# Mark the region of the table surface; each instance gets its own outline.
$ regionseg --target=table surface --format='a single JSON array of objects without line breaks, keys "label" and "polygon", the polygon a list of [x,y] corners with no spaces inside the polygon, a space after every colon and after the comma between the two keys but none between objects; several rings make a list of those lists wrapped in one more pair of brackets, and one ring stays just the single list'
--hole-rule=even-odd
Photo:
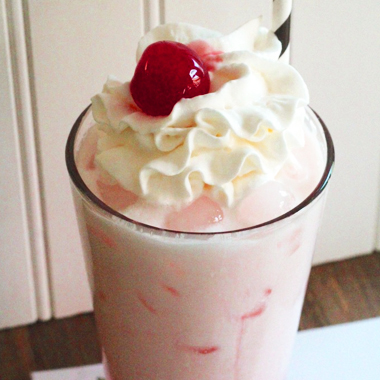
[{"label": "table surface", "polygon": [[[353,322],[300,331],[297,335],[296,342],[288,375],[286,380],[344,380],[380,380],[380,317]],[[32,380],[103,380],[105,376],[102,364],[98,364],[81,366],[62,369],[32,372]]]},{"label": "table surface", "polygon": [[[69,318],[40,322],[27,326],[0,331],[0,380],[30,380],[30,372],[37,371],[100,363],[100,351],[95,329],[94,315],[90,313]],[[362,320],[380,316],[380,253],[375,253],[344,261],[317,266],[312,269],[300,324],[300,330],[304,330]],[[300,336],[313,336],[313,330],[301,332]],[[303,343],[298,339],[296,350],[298,345]]]}]

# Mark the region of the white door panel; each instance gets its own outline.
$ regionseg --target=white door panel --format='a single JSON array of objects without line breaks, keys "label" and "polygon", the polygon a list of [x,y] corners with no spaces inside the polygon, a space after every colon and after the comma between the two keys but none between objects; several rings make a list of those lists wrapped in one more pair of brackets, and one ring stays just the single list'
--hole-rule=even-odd
[{"label": "white door panel", "polygon": [[256,17],[262,16],[265,27],[271,27],[271,20],[272,0],[222,0],[213,0],[203,1],[197,0],[189,1],[165,0],[164,15],[163,21],[168,22],[184,22],[193,23],[208,28],[217,30],[223,33],[231,32],[244,23]]},{"label": "white door panel", "polygon": [[117,75],[121,80],[126,80],[133,72],[136,44],[142,33],[142,8],[139,0],[114,0],[100,1],[96,0],[72,1],[28,0],[35,99],[36,125],[38,132],[38,149],[42,175],[45,225],[49,256],[51,287],[53,295],[53,312],[56,318],[92,309],[91,300],[85,274],[85,269],[77,230],[68,177],[64,161],[64,152],[65,142],[69,131],[79,113],[89,104],[91,96],[102,89],[103,84],[109,74]]},{"label": "white door panel", "polygon": [[37,310],[33,274],[30,242],[29,238],[23,177],[22,161],[20,147],[19,126],[17,122],[15,96],[7,18],[5,0],[0,0],[0,7],[0,137],[0,208],[1,212],[0,223],[0,329],[32,322],[37,319]]}]

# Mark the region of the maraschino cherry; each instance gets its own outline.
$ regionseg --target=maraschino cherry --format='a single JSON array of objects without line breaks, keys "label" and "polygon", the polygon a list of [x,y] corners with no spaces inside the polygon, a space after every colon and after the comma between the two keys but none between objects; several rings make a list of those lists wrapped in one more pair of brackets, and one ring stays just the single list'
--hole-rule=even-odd
[{"label": "maraschino cherry", "polygon": [[148,46],[141,57],[138,63],[130,85],[131,94],[138,107],[144,112],[153,116],[166,116],[170,114],[175,104],[182,98],[190,98],[208,93],[210,86],[210,80],[208,71],[205,65],[197,53],[181,43],[169,41],[159,41]]}]

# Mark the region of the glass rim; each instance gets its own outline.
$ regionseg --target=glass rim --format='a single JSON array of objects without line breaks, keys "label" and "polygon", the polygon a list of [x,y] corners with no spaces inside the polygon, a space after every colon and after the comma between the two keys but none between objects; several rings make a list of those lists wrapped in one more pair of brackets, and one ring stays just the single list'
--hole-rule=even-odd
[{"label": "glass rim", "polygon": [[178,235],[201,236],[208,237],[206,236],[225,235],[241,233],[248,231],[255,231],[267,226],[270,226],[286,220],[311,204],[325,189],[331,177],[335,160],[335,153],[333,141],[329,131],[320,116],[311,107],[307,107],[314,115],[321,125],[326,144],[326,153],[327,157],[324,171],[317,185],[311,193],[301,202],[296,206],[287,212],[277,217],[262,223],[252,226],[231,230],[211,232],[190,232],[167,229],[154,226],[134,220],[120,213],[109,206],[96,196],[87,186],[80,175],[75,162],[75,144],[77,133],[81,125],[82,121],[87,114],[91,106],[90,105],[84,109],[75,122],[69,134],[66,145],[65,152],[65,156],[66,166],[70,177],[77,190],[88,200],[104,212],[112,216],[127,222],[146,229]]}]

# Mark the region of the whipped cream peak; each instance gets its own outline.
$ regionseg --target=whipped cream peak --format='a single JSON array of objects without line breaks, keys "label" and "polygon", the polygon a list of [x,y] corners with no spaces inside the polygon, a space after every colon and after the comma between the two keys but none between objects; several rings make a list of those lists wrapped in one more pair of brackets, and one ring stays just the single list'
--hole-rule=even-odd
[{"label": "whipped cream peak", "polygon": [[140,41],[137,52],[138,59],[149,44],[163,39],[184,43],[191,47],[209,63],[211,86],[209,93],[177,102],[169,116],[150,116],[142,112],[135,104],[130,92],[129,82],[123,83],[112,77],[107,80],[102,92],[92,98],[93,117],[102,133],[99,140],[96,162],[103,172],[128,190],[149,202],[175,206],[190,203],[204,193],[224,206],[231,206],[241,199],[248,191],[274,178],[284,164],[292,158],[292,147],[303,144],[303,120],[306,106],[309,100],[308,91],[302,78],[294,68],[277,60],[282,46],[273,33],[260,26],[260,20],[256,19],[247,23],[227,36],[204,28],[183,23],[162,25],[147,33]]}]

